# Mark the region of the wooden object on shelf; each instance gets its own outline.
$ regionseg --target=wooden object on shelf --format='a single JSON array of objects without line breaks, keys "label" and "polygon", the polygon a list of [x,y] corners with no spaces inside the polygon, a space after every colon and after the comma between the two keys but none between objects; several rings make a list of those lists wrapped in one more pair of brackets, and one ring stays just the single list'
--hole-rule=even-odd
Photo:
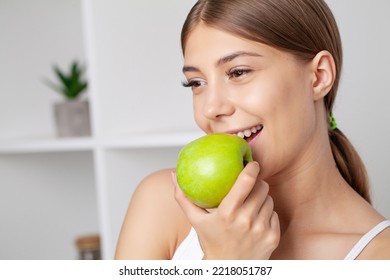
[{"label": "wooden object on shelf", "polygon": [[100,260],[101,258],[100,241],[100,236],[98,235],[88,235],[84,236],[81,236],[76,239],[76,244],[79,254],[79,259],[82,260]]}]

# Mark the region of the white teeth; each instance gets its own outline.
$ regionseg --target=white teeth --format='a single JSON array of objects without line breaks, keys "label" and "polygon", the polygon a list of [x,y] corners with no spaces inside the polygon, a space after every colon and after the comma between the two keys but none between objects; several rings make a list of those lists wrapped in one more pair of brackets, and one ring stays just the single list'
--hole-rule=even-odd
[{"label": "white teeth", "polygon": [[242,138],[244,138],[244,136],[245,136],[243,132],[240,132],[236,134],[238,136]]},{"label": "white teeth", "polygon": [[250,137],[252,134],[256,133],[260,130],[262,129],[262,125],[258,125],[249,129],[246,129],[243,131],[238,132],[236,135],[242,138],[246,137]]}]

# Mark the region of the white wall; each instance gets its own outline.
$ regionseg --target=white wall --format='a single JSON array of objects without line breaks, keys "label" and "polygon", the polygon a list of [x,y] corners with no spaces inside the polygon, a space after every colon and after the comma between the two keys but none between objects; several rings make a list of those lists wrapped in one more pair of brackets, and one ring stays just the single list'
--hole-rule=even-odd
[{"label": "white wall", "polygon": [[110,2],[103,0],[94,0],[92,7],[92,19],[94,27],[93,38],[95,45],[94,53],[96,60],[96,87],[94,93],[99,96],[100,103],[105,105],[99,106],[100,119],[98,131],[106,135],[119,136],[140,132],[189,131],[197,129],[192,117],[192,97],[189,91],[184,90],[181,84],[183,77],[181,69],[183,64],[180,46],[180,31],[186,15],[194,1],[187,0],[175,5],[176,0],[162,1],[138,1],[118,0]]},{"label": "white wall", "polygon": [[88,152],[78,153],[60,153],[9,155],[0,157],[0,259],[77,259],[76,238],[86,234],[94,234],[98,232],[97,217],[97,209],[93,178],[92,153]]},{"label": "white wall", "polygon": [[0,33],[1,37],[0,52],[0,92],[1,96],[0,109],[0,139],[7,138],[11,135],[17,137],[27,137],[41,135],[54,135],[54,125],[52,119],[51,103],[62,99],[60,95],[53,91],[42,82],[45,77],[55,81],[51,67],[54,63],[63,68],[67,67],[72,59],[79,59],[85,62],[81,23],[80,0],[36,0],[32,1],[26,0],[0,0]]},{"label": "white wall", "polygon": [[[0,155],[0,259],[74,259],[78,257],[74,241],[80,235],[98,232],[98,221],[93,169],[92,152],[63,153]],[[84,60],[84,49],[82,36],[80,4],[80,0],[0,0],[0,139],[13,138],[36,138],[55,134],[52,115],[52,103],[62,99],[60,95],[54,92],[43,83],[43,78],[47,77],[55,81],[51,67],[53,63],[58,63],[61,68],[67,67],[72,59]]]},{"label": "white wall", "polygon": [[336,100],[335,115],[339,127],[353,143],[365,162],[370,177],[375,207],[386,217],[390,219],[390,172],[386,169],[390,167],[390,117],[388,107],[390,103],[390,90],[388,85],[390,73],[390,34],[389,30],[390,20],[388,13],[390,9],[390,0],[327,0],[334,13],[339,26],[343,42],[344,52],[344,68],[339,92]]}]

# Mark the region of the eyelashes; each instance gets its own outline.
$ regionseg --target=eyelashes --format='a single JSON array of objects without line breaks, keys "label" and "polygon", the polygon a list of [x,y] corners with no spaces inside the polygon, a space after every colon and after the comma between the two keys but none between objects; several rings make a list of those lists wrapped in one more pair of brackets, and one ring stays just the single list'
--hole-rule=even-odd
[{"label": "eyelashes", "polygon": [[182,81],[182,86],[187,88],[188,87],[192,88],[196,88],[201,86],[205,84],[205,82],[200,80],[191,80],[189,81]]},{"label": "eyelashes", "polygon": [[[238,81],[239,81],[244,78],[247,74],[251,73],[254,70],[247,68],[234,68],[225,72],[225,73],[229,80]],[[182,86],[187,88],[197,88],[206,84],[206,81],[199,79],[194,79],[192,80],[186,81],[182,81]]]},{"label": "eyelashes", "polygon": [[226,72],[226,74],[229,78],[230,79],[236,79],[241,77],[245,75],[250,73],[253,70],[246,68],[234,68]]},{"label": "eyelashes", "polygon": [[192,87],[193,85],[193,81],[182,81],[181,83],[183,87]]}]

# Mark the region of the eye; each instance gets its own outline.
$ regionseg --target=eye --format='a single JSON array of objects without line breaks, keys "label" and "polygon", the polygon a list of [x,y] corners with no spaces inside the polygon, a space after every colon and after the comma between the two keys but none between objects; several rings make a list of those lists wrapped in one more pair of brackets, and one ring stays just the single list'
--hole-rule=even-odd
[{"label": "eye", "polygon": [[229,79],[236,79],[241,77],[251,72],[252,70],[244,68],[234,68],[230,70],[226,73],[228,75]]},{"label": "eye", "polygon": [[185,88],[186,87],[197,88],[201,86],[206,84],[206,82],[201,80],[191,80],[189,81],[183,81],[182,84]]}]

